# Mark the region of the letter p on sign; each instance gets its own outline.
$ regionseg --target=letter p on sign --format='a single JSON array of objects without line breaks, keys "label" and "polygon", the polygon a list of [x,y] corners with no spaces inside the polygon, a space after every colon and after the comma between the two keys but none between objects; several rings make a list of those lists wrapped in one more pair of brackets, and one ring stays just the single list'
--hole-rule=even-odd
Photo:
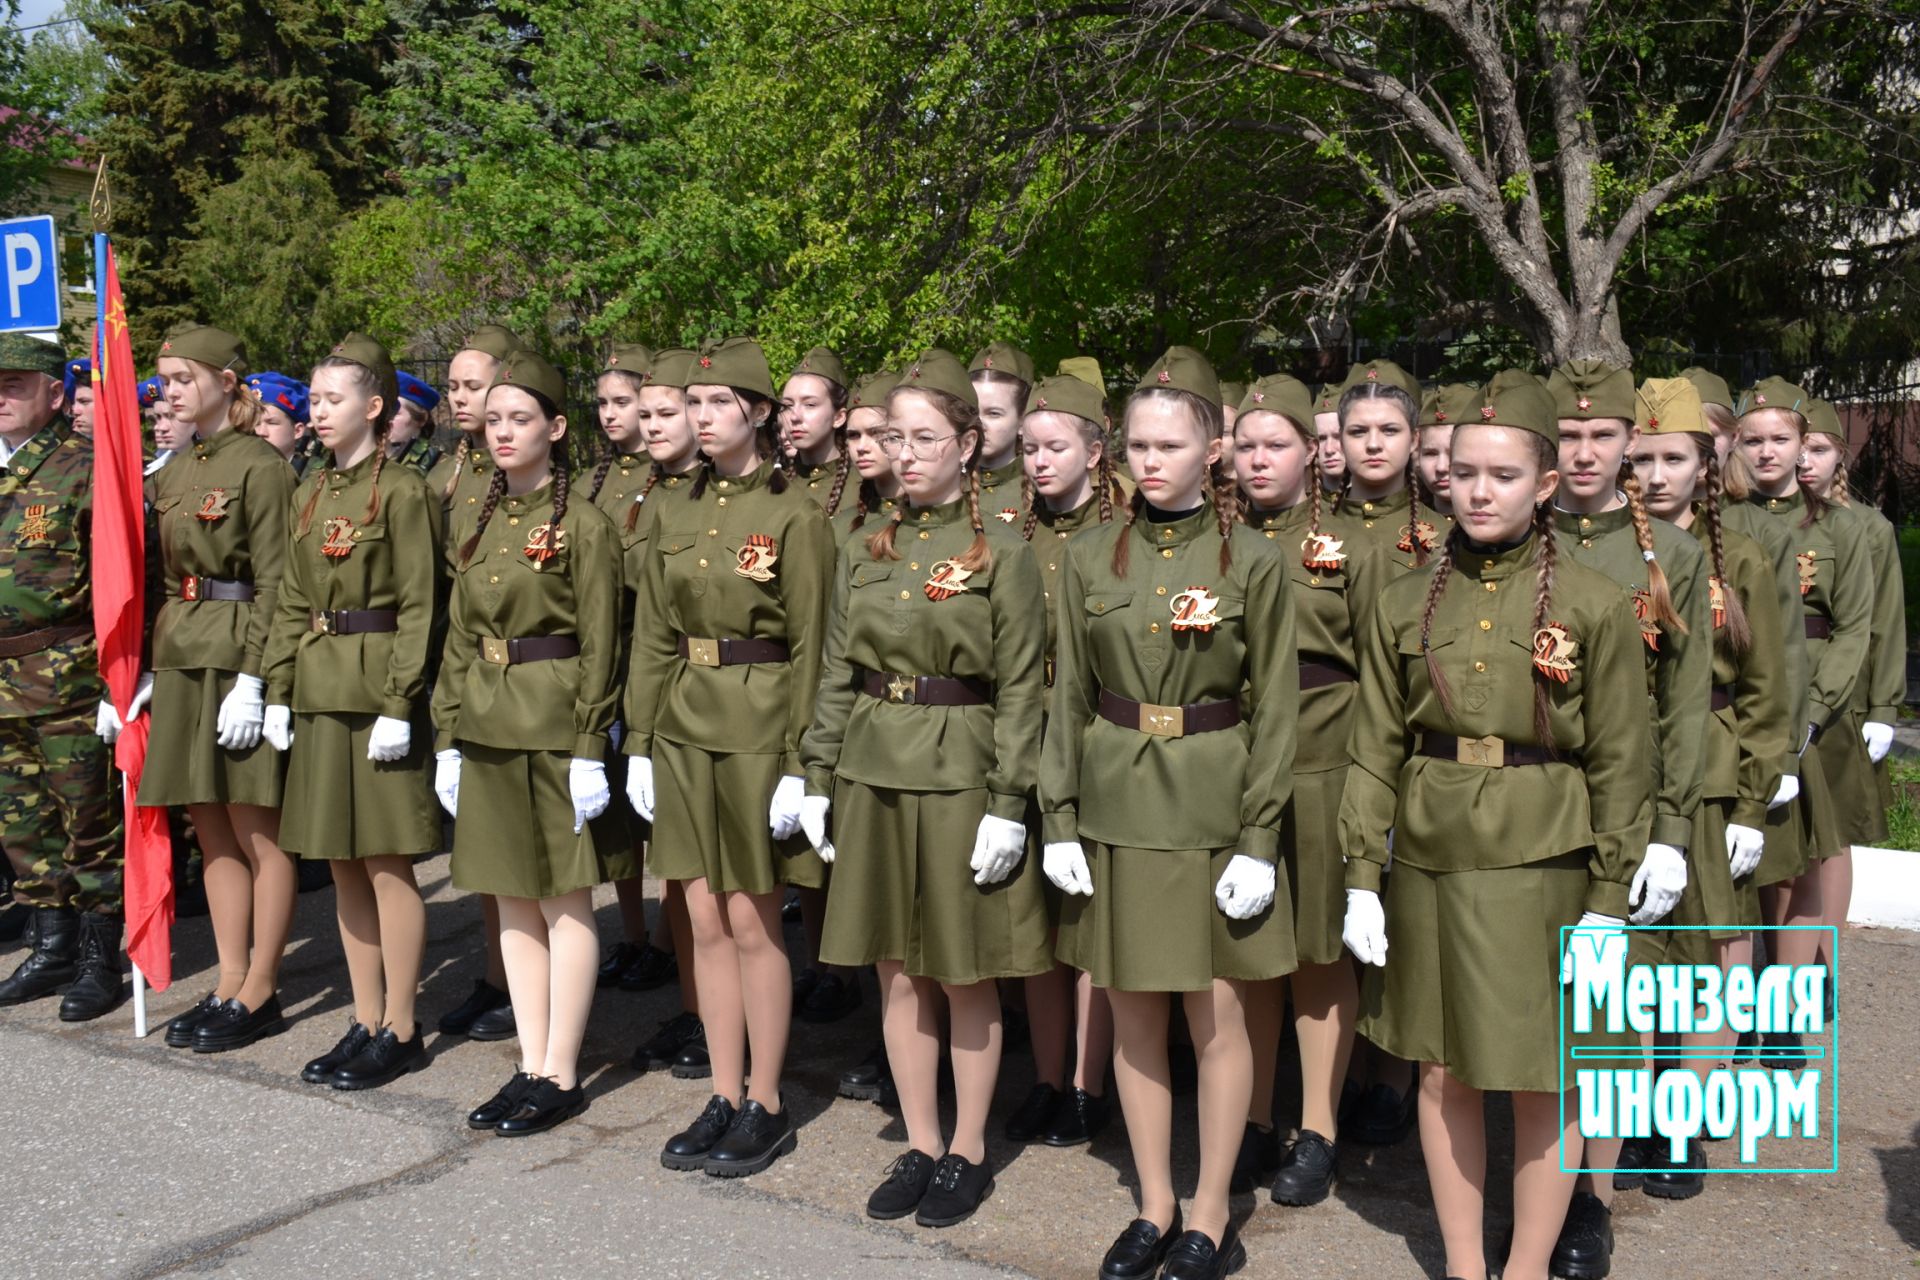
[{"label": "letter p on sign", "polygon": [[5,270],[4,311],[0,313],[0,331],[56,331],[60,325],[61,297],[57,268],[58,258],[54,219],[44,215],[0,221],[0,266]]}]

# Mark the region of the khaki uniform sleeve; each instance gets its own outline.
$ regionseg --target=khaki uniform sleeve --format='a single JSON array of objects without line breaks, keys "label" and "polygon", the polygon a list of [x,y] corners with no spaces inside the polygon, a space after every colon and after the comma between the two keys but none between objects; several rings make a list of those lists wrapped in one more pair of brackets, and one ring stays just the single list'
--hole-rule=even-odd
[{"label": "khaki uniform sleeve", "polygon": [[1389,834],[1396,821],[1399,781],[1411,751],[1408,729],[1408,702],[1395,643],[1392,619],[1386,615],[1384,601],[1377,594],[1367,612],[1372,619],[1356,634],[1357,691],[1349,740],[1351,764],[1343,790],[1339,818],[1340,844],[1345,858],[1345,887],[1379,893],[1389,854]]},{"label": "khaki uniform sleeve", "polygon": [[1700,710],[1709,704],[1712,684],[1713,633],[1707,562],[1692,538],[1676,538],[1674,550],[1661,555],[1662,568],[1667,572],[1672,602],[1687,630],[1662,628],[1660,652],[1654,670],[1657,780],[1651,840],[1684,850],[1690,841],[1693,821],[1701,802],[1705,774],[1707,717]]},{"label": "khaki uniform sleeve", "polygon": [[659,505],[656,501],[642,507],[641,522],[648,530],[643,566],[636,589],[635,622],[623,708],[625,734],[621,750],[630,756],[651,757],[652,739],[665,682],[672,663],[678,660],[676,637],[667,604],[664,558],[658,533]]},{"label": "khaki uniform sleeve", "polygon": [[247,544],[255,596],[244,645],[243,674],[263,676],[266,641],[275,616],[279,588],[285,573],[288,553],[288,520],[295,482],[292,470],[277,460],[253,468],[247,478],[249,492],[243,506],[248,521]]},{"label": "khaki uniform sleeve", "polygon": [[[1622,919],[1627,917],[1630,886],[1644,856],[1651,828],[1651,765],[1643,699],[1646,685],[1644,644],[1631,602],[1623,595],[1598,616],[1586,645],[1587,678],[1581,706],[1585,744],[1583,758],[1594,846],[1590,861],[1586,910]],[[1705,689],[1692,714],[1700,718],[1708,697]]]},{"label": "khaki uniform sleeve", "polygon": [[807,501],[789,527],[782,598],[785,609],[792,692],[784,741],[783,773],[801,777],[801,742],[812,721],[824,664],[824,645],[836,560],[831,528],[819,506]]},{"label": "khaki uniform sleeve", "polygon": [[991,595],[994,686],[994,761],[986,777],[989,813],[1002,819],[1025,824],[1030,794],[1036,786],[1043,724],[1044,668],[1047,639],[1045,589],[1034,557],[1022,546],[1001,548],[996,554]]},{"label": "khaki uniform sleeve", "polygon": [[1825,729],[1849,704],[1855,686],[1865,668],[1871,634],[1874,594],[1871,558],[1862,539],[1862,523],[1843,508],[1829,510],[1822,520],[1829,524],[1836,551],[1834,582],[1828,587],[1832,632],[1812,671],[1809,713],[1811,722]]},{"label": "khaki uniform sleeve", "polygon": [[582,519],[583,532],[590,531],[591,536],[579,538],[580,553],[573,558],[571,572],[576,615],[575,628],[580,646],[579,666],[580,680],[574,711],[575,740],[572,754],[578,759],[603,760],[619,694],[620,621],[622,600],[621,549],[606,518],[595,510],[592,520]]},{"label": "khaki uniform sleeve", "polygon": [[[1740,594],[1751,634],[1751,644],[1740,660],[1733,691],[1733,706],[1737,728],[1737,795],[1729,817],[1733,823],[1758,829],[1764,826],[1767,807],[1780,782],[1782,760],[1790,755],[1789,743],[1794,731],[1786,673],[1774,659],[1783,645],[1783,623],[1774,584],[1762,574],[1758,555],[1751,561],[1756,575],[1748,584],[1726,584],[1729,592],[1747,586]],[[1733,561],[1729,556],[1729,574],[1733,572]]]},{"label": "khaki uniform sleeve", "polygon": [[296,509],[303,503],[297,489],[290,501],[289,520],[286,536],[285,569],[281,580],[262,663],[266,686],[265,701],[267,705],[287,705],[292,697],[295,669],[295,658],[300,637],[310,627],[310,604],[305,587],[304,575],[293,538],[293,529],[297,521]]},{"label": "khaki uniform sleeve", "polygon": [[1247,649],[1247,677],[1252,703],[1252,737],[1242,800],[1241,833],[1237,851],[1269,863],[1278,862],[1281,819],[1291,793],[1298,724],[1299,690],[1295,622],[1291,592],[1283,564],[1277,556],[1261,556],[1249,574],[1244,620]]},{"label": "khaki uniform sleeve", "polygon": [[383,496],[384,515],[393,552],[394,591],[399,618],[381,694],[383,716],[406,721],[426,690],[427,670],[436,624],[435,615],[443,560],[434,515],[438,505],[418,483],[392,486],[392,493]]},{"label": "khaki uniform sleeve", "polygon": [[1086,590],[1071,543],[1065,551],[1055,604],[1056,630],[1055,679],[1045,733],[1038,788],[1042,819],[1042,838],[1045,843],[1078,842],[1080,838],[1078,815],[1081,758],[1086,730],[1093,716],[1097,691],[1091,660],[1086,612]]},{"label": "khaki uniform sleeve", "polygon": [[1866,719],[1889,726],[1897,723],[1899,707],[1905,701],[1907,640],[1903,575],[1898,555],[1897,534],[1891,524],[1882,519],[1869,519],[1867,524],[1875,589],[1871,626]]},{"label": "khaki uniform sleeve", "polygon": [[460,597],[464,584],[455,573],[447,614],[440,668],[432,696],[432,717],[436,731],[436,751],[456,748],[465,678],[478,653],[477,639],[466,623]]},{"label": "khaki uniform sleeve", "polygon": [[802,740],[801,753],[806,782],[806,794],[813,796],[832,796],[834,777],[857,692],[854,687],[852,669],[845,655],[848,633],[849,583],[850,561],[848,551],[841,550],[827,617],[822,677],[815,702],[813,720]]}]

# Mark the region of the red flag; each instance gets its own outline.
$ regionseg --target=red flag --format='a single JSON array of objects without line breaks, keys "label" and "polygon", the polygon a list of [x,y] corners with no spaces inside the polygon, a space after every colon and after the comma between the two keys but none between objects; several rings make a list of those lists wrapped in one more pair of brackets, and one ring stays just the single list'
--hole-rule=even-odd
[{"label": "red flag", "polygon": [[[95,236],[96,281],[99,291],[93,370],[95,398],[95,465],[92,525],[93,608],[100,666],[113,704],[124,713],[135,693],[142,663],[144,631],[145,534],[141,429],[135,370],[115,258],[107,236]],[[126,849],[124,883],[128,954],[154,989],[164,990],[171,982],[171,929],[174,917],[171,844],[164,807],[141,807],[135,802],[147,752],[150,718],[143,712],[117,738],[114,758],[124,777]]]}]

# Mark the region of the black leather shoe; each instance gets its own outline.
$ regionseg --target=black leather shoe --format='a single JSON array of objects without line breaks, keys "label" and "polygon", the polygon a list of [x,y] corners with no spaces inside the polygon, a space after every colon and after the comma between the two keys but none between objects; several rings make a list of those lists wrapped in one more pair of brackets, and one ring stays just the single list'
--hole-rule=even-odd
[{"label": "black leather shoe", "polygon": [[1650,1164],[1664,1163],[1664,1157],[1658,1154],[1657,1140],[1644,1138],[1628,1138],[1623,1142],[1612,1179],[1612,1185],[1616,1192],[1637,1189],[1643,1185],[1646,1167]]},{"label": "black leather shoe", "polygon": [[1767,1033],[1763,1036],[1757,1057],[1760,1066],[1770,1070],[1798,1071],[1809,1065],[1808,1060],[1801,1055],[1802,1040],[1798,1032],[1783,1031]]},{"label": "black leather shoe", "polygon": [[679,1079],[708,1079],[712,1073],[710,1056],[706,1040],[704,1025],[696,1020],[681,1048],[673,1059],[670,1072],[673,1077]]},{"label": "black leather shoe", "polygon": [[848,979],[830,971],[823,974],[796,1012],[801,1019],[811,1024],[822,1025],[839,1021],[858,1009],[863,1001],[858,979]]},{"label": "black leather shoe", "polygon": [[650,991],[677,979],[679,975],[677,959],[674,955],[649,944],[641,947],[631,961],[619,974],[618,985],[620,989],[635,992]]},{"label": "black leather shoe", "polygon": [[890,1166],[887,1179],[870,1195],[866,1210],[869,1217],[879,1220],[894,1220],[915,1213],[925,1196],[937,1165],[934,1158],[916,1149],[910,1149]]},{"label": "black leather shoe", "polygon": [[1277,1129],[1263,1129],[1251,1122],[1247,1122],[1230,1181],[1229,1192],[1234,1195],[1249,1193],[1272,1176],[1280,1167],[1281,1156]]},{"label": "black leather shoe", "polygon": [[802,921],[803,915],[799,897],[797,893],[789,893],[782,905],[781,918],[784,923],[797,923]]},{"label": "black leather shoe", "polygon": [[[1648,1195],[1663,1199],[1679,1200],[1692,1198],[1704,1190],[1704,1176],[1709,1164],[1705,1146],[1697,1138],[1688,1141],[1686,1153],[1679,1165],[1669,1172],[1656,1168],[1649,1168],[1645,1175],[1643,1189]],[[1666,1165],[1669,1152],[1655,1151],[1648,1163],[1654,1166]]]},{"label": "black leather shoe", "polygon": [[794,976],[791,983],[793,1009],[797,1012],[802,1008],[807,998],[817,986],[823,974],[823,970],[807,967],[799,970]]},{"label": "black leather shoe", "polygon": [[642,949],[640,945],[621,941],[603,953],[596,975],[596,986],[603,989],[615,986],[626,969],[631,965]]},{"label": "black leather shoe", "polygon": [[466,1036],[470,1033],[476,1019],[485,1014],[503,1007],[510,1007],[510,1000],[507,993],[493,986],[483,978],[475,980],[472,991],[464,1002],[441,1017],[436,1025],[442,1034]]},{"label": "black leather shoe", "polygon": [[1757,1037],[1751,1029],[1738,1036],[1730,1058],[1731,1063],[1735,1065],[1751,1061],[1756,1053]]},{"label": "black leather shoe", "polygon": [[1404,1096],[1389,1085],[1377,1083],[1369,1088],[1356,1108],[1350,1125],[1341,1131],[1343,1138],[1364,1145],[1391,1145],[1402,1141],[1412,1129],[1416,1118],[1417,1094],[1412,1087]]},{"label": "black leather shoe", "polygon": [[1336,1113],[1339,1132],[1346,1133],[1351,1127],[1354,1115],[1364,1098],[1364,1090],[1352,1077],[1343,1079],[1341,1093]]},{"label": "black leather shoe", "polygon": [[491,1130],[516,1111],[520,1103],[539,1081],[537,1077],[517,1070],[506,1084],[489,1099],[471,1112],[467,1118],[469,1128],[477,1130]]},{"label": "black leather shoe", "polygon": [[1603,1280],[1610,1272],[1613,1241],[1609,1208],[1591,1193],[1576,1191],[1573,1195],[1567,1214],[1550,1260],[1549,1273],[1563,1280]]},{"label": "black leather shoe", "polygon": [[510,1002],[483,1013],[474,1019],[466,1034],[472,1041],[495,1042],[516,1038],[517,1026],[513,1009]]},{"label": "black leather shoe", "polygon": [[693,1171],[704,1168],[708,1155],[733,1124],[736,1113],[734,1106],[720,1095],[714,1095],[691,1126],[671,1137],[662,1150],[661,1162],[664,1167],[678,1171]]},{"label": "black leather shoe", "polygon": [[8,978],[0,984],[0,1006],[10,1006],[49,996],[78,977],[78,915],[72,909],[38,907],[33,910],[33,942],[31,951]]},{"label": "black leather shoe", "polygon": [[699,1019],[693,1014],[683,1012],[661,1022],[655,1034],[637,1047],[631,1061],[635,1070],[643,1072],[658,1066],[669,1066],[687,1042],[689,1037],[699,1025]]},{"label": "black leather shoe", "polygon": [[547,1131],[584,1111],[587,1105],[583,1087],[577,1084],[572,1089],[561,1089],[553,1080],[538,1079],[510,1115],[496,1125],[494,1132],[501,1137],[527,1136]]},{"label": "black leather shoe", "polygon": [[1167,1231],[1162,1232],[1146,1219],[1137,1218],[1119,1235],[1103,1257],[1099,1273],[1101,1280],[1154,1280],[1172,1242],[1182,1234],[1181,1215],[1177,1206]]},{"label": "black leather shoe", "polygon": [[120,969],[119,959],[123,925],[118,918],[88,912],[79,919],[79,955],[76,977],[62,999],[58,1015],[63,1022],[83,1022],[96,1019],[110,1012],[127,998],[127,985]]},{"label": "black leather shoe", "polygon": [[1042,1142],[1051,1147],[1070,1147],[1087,1144],[1104,1129],[1111,1116],[1110,1103],[1104,1096],[1091,1094],[1074,1086],[1067,1092],[1042,1136]]},{"label": "black leather shoe", "polygon": [[249,1009],[236,998],[228,1000],[221,1008],[207,1015],[194,1030],[192,1046],[195,1053],[206,1054],[230,1051],[247,1046],[262,1038],[282,1033],[287,1026],[276,994],[268,998],[257,1011]]},{"label": "black leather shoe", "polygon": [[954,1225],[971,1217],[994,1189],[995,1184],[990,1165],[984,1161],[976,1164],[950,1151],[936,1165],[928,1188],[918,1207],[915,1220],[922,1227],[939,1228]]},{"label": "black leather shoe", "polygon": [[222,1006],[224,1002],[215,993],[209,993],[194,1005],[168,1022],[165,1032],[165,1042],[170,1048],[191,1048],[194,1030],[204,1018]]},{"label": "black leather shoe", "polygon": [[1219,1245],[1201,1231],[1188,1231],[1178,1237],[1168,1250],[1160,1275],[1163,1280],[1216,1280],[1239,1271],[1246,1263],[1246,1250],[1235,1232],[1229,1226],[1223,1243]]},{"label": "black leather shoe", "polygon": [[1336,1179],[1337,1153],[1335,1145],[1316,1132],[1303,1129],[1290,1146],[1271,1187],[1271,1197],[1275,1203],[1298,1207],[1310,1206],[1326,1199],[1332,1190]]},{"label": "black leather shoe", "polygon": [[1043,1083],[1035,1083],[1020,1106],[1004,1121],[1003,1134],[1010,1142],[1027,1143],[1039,1138],[1045,1130],[1064,1097],[1060,1090]]},{"label": "black leather shoe", "polygon": [[797,1142],[790,1115],[784,1108],[777,1114],[767,1112],[760,1103],[749,1099],[738,1111],[726,1133],[709,1151],[703,1167],[707,1174],[718,1177],[744,1177],[763,1171],[781,1156],[794,1150]]},{"label": "black leather shoe", "polygon": [[363,1024],[353,1019],[347,1032],[331,1050],[307,1063],[301,1073],[302,1080],[314,1084],[327,1084],[331,1082],[336,1071],[354,1058],[372,1039],[372,1035]]},{"label": "black leather shoe", "polygon": [[873,1100],[878,1097],[883,1079],[890,1079],[891,1074],[884,1043],[880,1043],[860,1063],[841,1074],[838,1085],[838,1096],[863,1100]]},{"label": "black leather shoe", "polygon": [[335,1089],[352,1091],[378,1088],[405,1074],[425,1068],[428,1061],[419,1023],[415,1023],[411,1039],[401,1042],[392,1026],[383,1028],[348,1062],[337,1069],[331,1082]]}]

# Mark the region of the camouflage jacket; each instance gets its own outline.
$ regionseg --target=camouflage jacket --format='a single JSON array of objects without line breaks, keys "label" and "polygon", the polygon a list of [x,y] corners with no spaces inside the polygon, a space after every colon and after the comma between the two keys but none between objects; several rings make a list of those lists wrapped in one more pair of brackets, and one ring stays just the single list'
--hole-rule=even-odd
[{"label": "camouflage jacket", "polygon": [[92,447],[61,415],[16,451],[0,477],[0,638],[55,628],[82,627],[83,633],[35,653],[0,660],[0,717],[18,717],[72,709],[96,702],[104,695],[92,632],[91,579]]}]

